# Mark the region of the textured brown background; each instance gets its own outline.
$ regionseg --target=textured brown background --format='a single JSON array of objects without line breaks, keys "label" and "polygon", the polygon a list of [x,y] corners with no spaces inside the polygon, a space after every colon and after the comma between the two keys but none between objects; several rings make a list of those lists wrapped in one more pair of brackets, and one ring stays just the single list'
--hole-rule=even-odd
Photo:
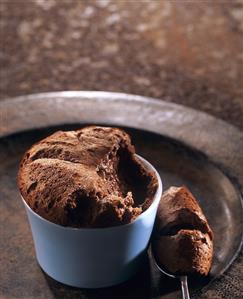
[{"label": "textured brown background", "polygon": [[0,54],[1,72],[0,98],[45,91],[68,90],[102,90],[126,92],[156,97],[190,106],[213,114],[243,129],[243,1],[186,1],[100,0],[96,1],[58,0],[0,0],[1,22],[1,50]]}]

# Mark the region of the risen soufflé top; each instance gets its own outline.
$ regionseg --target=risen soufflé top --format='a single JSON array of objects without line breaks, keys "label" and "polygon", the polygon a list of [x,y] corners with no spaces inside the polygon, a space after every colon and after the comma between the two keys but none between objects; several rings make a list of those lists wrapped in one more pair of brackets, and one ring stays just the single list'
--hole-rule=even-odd
[{"label": "risen souffl\u00e9 top", "polygon": [[75,131],[59,131],[33,145],[24,155],[20,165],[18,176],[18,186],[24,199],[31,209],[44,218],[52,222],[65,226],[90,228],[115,226],[130,223],[151,205],[157,186],[157,181],[154,173],[147,170],[137,157],[129,135],[122,130],[117,128],[91,126]]}]

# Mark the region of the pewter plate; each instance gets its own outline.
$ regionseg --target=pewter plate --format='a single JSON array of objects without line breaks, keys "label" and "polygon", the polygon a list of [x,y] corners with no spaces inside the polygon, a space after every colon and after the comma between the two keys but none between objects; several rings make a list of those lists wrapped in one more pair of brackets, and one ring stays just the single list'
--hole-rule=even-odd
[{"label": "pewter plate", "polygon": [[115,287],[96,290],[87,290],[68,287],[56,282],[43,273],[36,263],[31,236],[22,204],[18,193],[15,179],[19,161],[25,150],[35,142],[59,129],[68,130],[78,128],[87,124],[103,124],[122,127],[130,133],[138,153],[150,161],[160,172],[165,189],[171,185],[187,185],[198,198],[203,209],[215,234],[215,254],[212,269],[208,278],[200,279],[191,279],[189,285],[193,297],[201,298],[203,287],[204,296],[214,288],[218,277],[225,272],[239,253],[242,241],[243,216],[241,196],[243,189],[243,134],[235,128],[224,122],[192,109],[158,100],[132,95],[115,93],[74,91],[38,94],[5,100],[0,103],[0,172],[1,250],[2,259],[1,264],[1,290],[4,298],[134,298],[180,298],[179,283],[160,274],[148,256],[143,268],[137,276],[125,283]]}]

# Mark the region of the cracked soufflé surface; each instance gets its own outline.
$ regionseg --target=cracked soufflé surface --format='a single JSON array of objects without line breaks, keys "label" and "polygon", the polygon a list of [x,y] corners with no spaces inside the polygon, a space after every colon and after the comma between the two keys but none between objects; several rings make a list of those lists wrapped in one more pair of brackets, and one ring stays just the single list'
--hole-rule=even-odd
[{"label": "cracked souffl\u00e9 surface", "polygon": [[149,172],[138,159],[135,154],[135,150],[128,135],[122,130],[115,128],[91,126],[75,131],[59,131],[32,146],[25,154],[21,162],[18,175],[18,185],[23,197],[31,209],[49,221],[65,226],[78,227],[106,227],[130,223],[139,215],[150,206],[157,188],[157,182],[154,173]]}]

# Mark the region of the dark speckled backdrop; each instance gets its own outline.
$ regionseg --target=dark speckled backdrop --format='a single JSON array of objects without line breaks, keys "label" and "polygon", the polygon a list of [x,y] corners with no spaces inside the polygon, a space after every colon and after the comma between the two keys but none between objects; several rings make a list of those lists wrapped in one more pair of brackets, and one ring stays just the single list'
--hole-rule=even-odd
[{"label": "dark speckled backdrop", "polygon": [[0,53],[1,75],[0,98],[47,91],[68,90],[102,90],[126,92],[156,97],[186,105],[208,112],[243,129],[243,1],[237,1],[176,1],[108,0],[87,1],[69,0],[0,0],[1,49]]}]

